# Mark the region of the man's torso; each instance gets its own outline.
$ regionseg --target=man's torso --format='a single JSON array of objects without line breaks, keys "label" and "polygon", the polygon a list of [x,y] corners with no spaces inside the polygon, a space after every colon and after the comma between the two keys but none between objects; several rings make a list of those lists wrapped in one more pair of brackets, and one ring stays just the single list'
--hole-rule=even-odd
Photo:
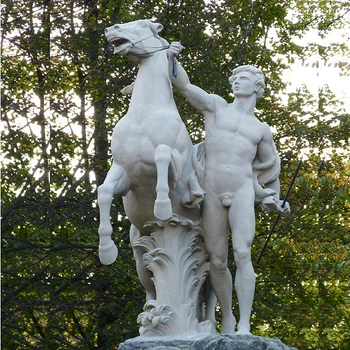
[{"label": "man's torso", "polygon": [[219,194],[226,191],[236,191],[243,186],[245,182],[252,178],[252,164],[257,152],[257,147],[263,136],[263,125],[255,116],[242,114],[235,110],[231,104],[215,112],[215,117],[206,118],[206,182],[213,190]]}]

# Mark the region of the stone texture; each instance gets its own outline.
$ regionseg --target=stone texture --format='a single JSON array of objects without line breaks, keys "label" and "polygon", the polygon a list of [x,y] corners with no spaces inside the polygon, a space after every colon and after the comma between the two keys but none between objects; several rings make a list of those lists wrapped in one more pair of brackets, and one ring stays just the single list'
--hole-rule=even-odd
[{"label": "stone texture", "polygon": [[[190,220],[175,215],[171,220],[151,223],[154,231],[150,236],[144,236],[134,243],[133,248],[142,250],[143,254],[142,265],[153,274],[153,282],[156,292],[156,300],[149,299],[145,305],[144,310],[139,316],[137,320],[141,326],[140,331],[140,336],[175,336],[179,334],[188,334],[194,332],[209,334],[217,334],[214,325],[203,315],[204,311],[209,309],[205,292],[206,288],[205,281],[207,277],[209,268],[208,256],[205,250],[200,226],[194,226]],[[214,306],[217,298],[210,303]]]},{"label": "stone texture", "polygon": [[131,339],[119,345],[119,350],[201,350],[298,350],[295,348],[291,348],[282,343],[278,338],[267,338],[250,335],[218,335],[214,336],[197,336],[179,339],[167,337],[165,338],[156,338],[145,340],[146,339],[137,338]]}]

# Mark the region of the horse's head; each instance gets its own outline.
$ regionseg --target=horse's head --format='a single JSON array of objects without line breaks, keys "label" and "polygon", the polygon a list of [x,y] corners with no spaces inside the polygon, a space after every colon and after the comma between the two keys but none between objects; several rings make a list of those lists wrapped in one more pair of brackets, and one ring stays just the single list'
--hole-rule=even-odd
[{"label": "horse's head", "polygon": [[[163,48],[167,44],[166,40],[161,38],[158,33],[163,29],[162,24],[154,23],[148,20],[138,20],[123,24],[116,24],[105,29],[105,34],[107,39],[115,48],[115,53],[123,56],[127,55],[134,56],[141,56],[146,57]],[[151,40],[149,40],[153,38],[153,44]]]}]

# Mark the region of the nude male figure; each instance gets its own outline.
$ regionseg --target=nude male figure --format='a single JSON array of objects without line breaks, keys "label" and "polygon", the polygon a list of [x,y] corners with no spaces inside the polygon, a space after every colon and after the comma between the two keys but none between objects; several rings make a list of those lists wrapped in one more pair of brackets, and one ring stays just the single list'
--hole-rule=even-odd
[{"label": "nude male figure", "polygon": [[[236,268],[235,287],[238,299],[240,318],[237,328],[237,334],[250,334],[250,319],[255,287],[255,275],[251,260],[251,246],[255,231],[255,222],[254,203],[257,199],[257,186],[263,194],[261,200],[263,210],[269,212],[276,209],[286,216],[290,211],[288,202],[283,209],[282,202],[279,198],[279,161],[269,126],[259,121],[254,115],[256,100],[262,96],[265,88],[264,77],[260,70],[252,66],[242,66],[235,69],[229,80],[235,98],[232,104],[215,94],[209,94],[200,88],[191,84],[187,75],[181,65],[177,64],[177,77],[172,76],[173,57],[178,55],[182,49],[181,43],[172,43],[168,50],[169,64],[169,75],[172,82],[186,98],[205,118],[205,147],[206,151],[205,174],[203,186],[206,194],[203,206],[202,221],[205,245],[210,257],[210,276],[212,286],[220,304],[222,313],[222,333],[234,333],[237,324],[232,312],[232,277],[227,265],[229,232],[231,231]],[[265,180],[265,190],[255,183],[257,177],[253,169],[275,173]]]}]

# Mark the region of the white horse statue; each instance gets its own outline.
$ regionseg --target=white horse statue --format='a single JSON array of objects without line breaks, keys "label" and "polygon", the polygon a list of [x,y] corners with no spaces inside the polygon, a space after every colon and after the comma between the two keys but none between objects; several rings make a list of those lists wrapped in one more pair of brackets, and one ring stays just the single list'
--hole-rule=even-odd
[{"label": "white horse statue", "polygon": [[[139,69],[135,83],[123,90],[132,93],[128,112],[116,125],[113,131],[112,144],[113,163],[104,182],[98,189],[98,203],[100,211],[100,222],[99,231],[100,238],[99,253],[100,261],[104,264],[112,264],[117,257],[118,251],[111,237],[113,231],[110,220],[110,208],[114,196],[124,196],[124,209],[131,223],[130,238],[134,253],[137,271],[141,282],[145,289],[147,302],[138,319],[141,335],[171,335],[195,331],[215,333],[215,308],[216,298],[208,284],[202,291],[209,271],[208,257],[201,236],[201,230],[199,226],[201,211],[199,205],[204,200],[204,193],[199,184],[194,168],[199,171],[196,153],[185,126],[179,115],[173,96],[168,59],[166,51],[169,47],[169,43],[158,35],[164,26],[147,20],[138,20],[130,23],[113,25],[105,30],[106,39],[114,46],[115,53],[125,56],[138,63]],[[205,298],[206,306],[203,314],[201,298]]]},{"label": "white horse statue", "polygon": [[[125,56],[138,63],[139,68],[136,80],[134,84],[128,112],[116,125],[113,132],[111,145],[113,157],[113,163],[104,182],[98,189],[98,203],[100,211],[100,220],[99,233],[100,237],[99,256],[102,264],[110,264],[115,261],[118,251],[111,237],[110,208],[114,196],[124,196],[124,205],[126,213],[132,225],[130,234],[132,243],[141,236],[150,233],[145,226],[146,222],[169,219],[175,214],[194,220],[198,219],[200,215],[199,203],[203,200],[204,194],[197,180],[192,164],[193,146],[185,126],[180,117],[173,98],[172,86],[169,77],[168,60],[166,50],[169,46],[166,40],[160,37],[158,33],[163,29],[162,25],[146,20],[138,20],[130,23],[114,25],[105,30],[106,39],[114,45],[115,53]],[[142,284],[149,283],[146,277]]]}]

